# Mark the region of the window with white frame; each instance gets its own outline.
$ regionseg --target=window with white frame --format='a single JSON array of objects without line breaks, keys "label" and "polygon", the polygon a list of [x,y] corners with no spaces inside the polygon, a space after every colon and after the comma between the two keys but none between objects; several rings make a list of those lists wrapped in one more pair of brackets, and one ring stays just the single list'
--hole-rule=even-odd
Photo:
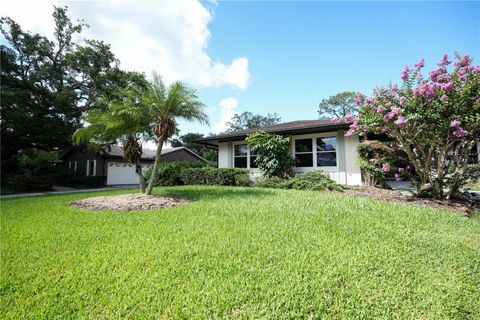
[{"label": "window with white frame", "polygon": [[250,147],[246,144],[237,144],[235,145],[234,146],[234,157],[233,161],[234,167],[239,168],[258,168],[257,164],[255,162],[257,156],[251,152]]},{"label": "window with white frame", "polygon": [[86,175],[89,176],[95,176],[96,174],[96,160],[87,160],[87,165],[86,169],[87,169]]},{"label": "window with white frame", "polygon": [[298,139],[294,140],[294,154],[297,161],[296,167],[300,168],[333,167],[337,167],[336,136],[326,136],[324,137],[318,137]]},{"label": "window with white frame", "polygon": [[307,139],[301,139],[295,140],[295,157],[297,160],[297,167],[313,167],[313,141],[312,137]]},{"label": "window with white frame", "polygon": [[237,144],[235,145],[234,146],[234,167],[237,168],[248,168],[248,146],[245,144]]},{"label": "window with white frame", "polygon": [[70,170],[77,171],[77,161],[69,161],[68,163],[68,167]]},{"label": "window with white frame", "polygon": [[316,163],[317,167],[333,167],[337,165],[336,146],[336,137],[317,137],[316,140]]}]

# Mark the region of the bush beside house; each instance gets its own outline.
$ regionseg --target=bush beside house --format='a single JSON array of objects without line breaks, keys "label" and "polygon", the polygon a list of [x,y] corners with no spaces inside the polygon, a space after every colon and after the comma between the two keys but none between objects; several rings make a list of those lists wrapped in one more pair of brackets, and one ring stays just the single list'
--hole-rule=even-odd
[{"label": "bush beside house", "polygon": [[[157,172],[157,176],[154,182],[154,186],[166,186],[183,185],[184,183],[181,178],[183,170],[187,169],[196,168],[210,167],[210,165],[205,162],[201,161],[177,161],[175,162],[161,163],[158,168]],[[144,176],[145,181],[149,181],[153,170],[153,166],[150,166],[145,173]]]},{"label": "bush beside house", "polygon": [[191,168],[183,170],[181,174],[181,179],[185,185],[226,185],[230,186],[239,185],[248,185],[249,177],[249,173],[247,169],[233,168],[221,168],[206,167],[202,168]]},{"label": "bush beside house", "polygon": [[53,186],[53,178],[50,176],[36,176],[16,175],[9,179],[8,184],[9,188],[16,192],[25,192],[46,191],[51,191]]},{"label": "bush beside house", "polygon": [[105,186],[106,182],[106,176],[86,176],[79,172],[66,169],[62,169],[52,174],[52,178],[54,183],[58,185],[70,187],[98,187]]},{"label": "bush beside house", "polygon": [[359,157],[356,162],[360,166],[362,173],[362,177],[366,186],[375,186],[382,183],[388,179],[394,179],[397,181],[407,178],[412,178],[412,172],[409,160],[407,156],[400,146],[393,142],[383,142],[375,140],[365,141],[356,146]]},{"label": "bush beside house", "polygon": [[341,191],[347,188],[343,185],[338,184],[330,178],[326,172],[319,170],[315,170],[307,173],[299,174],[292,178],[284,179],[277,177],[272,177],[268,178],[266,177],[257,179],[255,182],[255,186],[259,187],[270,188],[286,189],[309,190],[314,190],[318,191],[327,190],[332,190]]}]

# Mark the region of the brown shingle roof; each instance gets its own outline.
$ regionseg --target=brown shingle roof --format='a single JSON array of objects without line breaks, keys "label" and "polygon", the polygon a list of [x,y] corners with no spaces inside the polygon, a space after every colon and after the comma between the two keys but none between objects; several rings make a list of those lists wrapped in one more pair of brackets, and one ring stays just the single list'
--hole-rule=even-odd
[{"label": "brown shingle roof", "polygon": [[340,129],[348,129],[350,124],[345,122],[334,123],[329,119],[320,119],[318,120],[298,120],[275,125],[251,129],[249,129],[232,132],[207,137],[197,140],[197,142],[204,143],[219,141],[225,141],[245,138],[249,134],[251,134],[261,130],[269,133],[286,134],[298,134],[319,132],[332,131]]},{"label": "brown shingle roof", "polygon": [[[104,154],[115,157],[121,157],[123,156],[123,152],[121,147],[119,146],[110,146],[109,151],[108,149],[104,150]],[[154,160],[155,158],[156,150],[147,149],[143,149],[142,152],[142,159]],[[184,147],[176,147],[172,148],[163,148],[161,154],[162,155],[166,154],[183,149],[187,149]]]}]

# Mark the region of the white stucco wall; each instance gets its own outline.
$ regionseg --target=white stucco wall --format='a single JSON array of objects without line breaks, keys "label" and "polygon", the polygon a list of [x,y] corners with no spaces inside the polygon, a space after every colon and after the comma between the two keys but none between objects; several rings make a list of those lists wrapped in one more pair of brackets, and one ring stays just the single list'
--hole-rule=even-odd
[{"label": "white stucco wall", "polygon": [[229,167],[229,162],[228,143],[226,142],[221,142],[220,144],[219,142],[218,155],[218,167],[221,168],[225,168]]},{"label": "white stucco wall", "polygon": [[357,147],[359,143],[359,138],[358,134],[353,136],[344,138],[345,144],[345,149],[346,171],[346,184],[348,185],[357,186],[362,184],[360,167],[356,163],[356,159],[358,158]]}]

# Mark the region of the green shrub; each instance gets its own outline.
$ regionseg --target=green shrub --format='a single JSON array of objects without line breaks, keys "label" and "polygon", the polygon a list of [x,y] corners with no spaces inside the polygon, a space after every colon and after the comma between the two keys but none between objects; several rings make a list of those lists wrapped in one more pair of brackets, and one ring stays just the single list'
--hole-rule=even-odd
[{"label": "green shrub", "polygon": [[44,191],[48,191],[52,190],[53,183],[53,179],[49,176],[32,176],[16,175],[11,178],[9,182],[9,187],[17,192],[25,192]]},{"label": "green shrub", "polygon": [[263,131],[260,131],[256,133],[248,135],[245,140],[250,146],[251,152],[257,156],[255,162],[262,173],[263,176],[268,177],[277,177],[286,178],[291,176],[292,168],[296,163],[295,158],[290,155],[290,141],[288,137],[274,134],[270,134]]},{"label": "green shrub", "polygon": [[80,184],[81,186],[90,187],[98,187],[105,186],[106,184],[106,176],[83,176]]},{"label": "green shrub", "polygon": [[316,170],[306,173],[298,174],[294,177],[284,182],[284,187],[289,189],[308,190],[335,190],[340,191],[346,188],[342,185],[338,184],[330,178],[326,172],[320,170]]},{"label": "green shrub", "polygon": [[240,174],[236,174],[234,177],[235,181],[235,185],[239,186],[248,187],[252,186],[253,185],[253,181],[250,178],[248,174],[242,173]]},{"label": "green shrub", "polygon": [[21,149],[18,156],[20,164],[23,168],[27,168],[31,170],[35,174],[39,176],[44,175],[40,172],[53,168],[55,161],[59,159],[59,151],[46,151],[34,148]]},{"label": "green shrub", "polygon": [[480,179],[480,164],[469,164],[465,169],[463,176],[465,181],[474,182],[479,181]]},{"label": "green shrub", "polygon": [[[157,177],[154,183],[155,186],[167,186],[182,185],[184,184],[181,178],[182,171],[186,169],[207,167],[211,165],[202,161],[179,161],[177,162],[166,162],[159,165],[157,173]],[[147,170],[144,175],[145,181],[149,181],[153,170],[153,166],[150,166]]]},{"label": "green shrub", "polygon": [[66,169],[62,169],[52,174],[51,177],[54,183],[55,184],[63,186],[74,187],[82,186],[87,187],[98,187],[106,185],[106,176],[86,176],[78,171],[74,171]]},{"label": "green shrub", "polygon": [[55,184],[59,185],[72,187],[81,185],[82,183],[83,178],[86,177],[82,173],[75,171],[67,169],[63,169],[56,172],[52,175],[53,180]]},{"label": "green shrub", "polygon": [[[182,170],[181,179],[185,185],[237,185],[242,184],[244,185],[248,178],[249,173],[247,169],[233,168],[222,168],[205,167],[201,168],[191,168]],[[243,175],[242,179],[239,177]]]},{"label": "green shrub", "polygon": [[285,183],[289,180],[273,176],[275,177],[268,177],[270,178],[265,177],[261,177],[257,178],[254,182],[255,187],[268,188],[275,188],[280,189],[285,188]]},{"label": "green shrub", "polygon": [[359,156],[356,161],[356,164],[361,168],[363,180],[367,186],[374,186],[388,179],[394,179],[398,180],[412,177],[413,172],[411,169],[410,163],[406,154],[396,143],[375,141],[369,140],[358,144],[357,149]]},{"label": "green shrub", "polygon": [[335,190],[340,191],[346,188],[342,185],[338,184],[329,177],[328,174],[323,171],[319,170],[315,170],[307,173],[298,174],[294,177],[289,179],[284,179],[276,177],[265,178],[265,177],[258,178],[255,182],[255,186],[259,187],[270,188],[286,189],[309,190]]}]

